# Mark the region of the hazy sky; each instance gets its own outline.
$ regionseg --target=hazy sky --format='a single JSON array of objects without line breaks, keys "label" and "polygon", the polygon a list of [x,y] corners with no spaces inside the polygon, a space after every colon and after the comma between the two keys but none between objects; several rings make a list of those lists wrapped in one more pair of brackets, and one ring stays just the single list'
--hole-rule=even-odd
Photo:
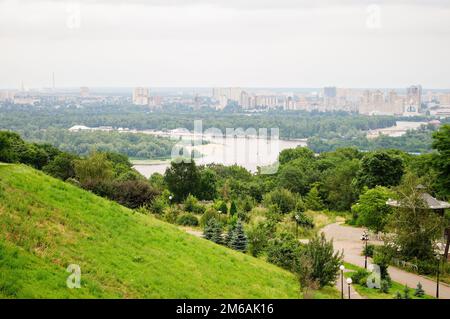
[{"label": "hazy sky", "polygon": [[57,86],[224,86],[263,87],[321,87],[327,85],[346,87],[403,87],[418,83],[428,88],[450,88],[450,0],[381,0],[375,1],[353,0],[161,0],[82,0],[78,1],[50,0],[0,0],[0,87],[19,88],[22,79],[26,87],[51,86],[51,76],[54,71]]}]

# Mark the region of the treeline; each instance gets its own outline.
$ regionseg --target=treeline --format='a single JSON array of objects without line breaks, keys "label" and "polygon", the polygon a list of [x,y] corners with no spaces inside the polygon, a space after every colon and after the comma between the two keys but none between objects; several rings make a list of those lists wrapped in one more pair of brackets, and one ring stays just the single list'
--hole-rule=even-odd
[{"label": "treeline", "polygon": [[202,120],[204,129],[215,127],[225,132],[226,128],[280,128],[281,138],[307,138],[313,136],[319,136],[324,138],[353,136],[360,131],[387,127],[395,125],[395,118],[391,116],[364,116],[342,112],[327,113],[309,112],[285,112],[275,111],[255,114],[229,113],[209,110],[200,112],[190,111],[167,112],[169,111],[150,112],[143,107],[99,106],[78,108],[25,108],[17,106],[9,108],[3,108],[0,120],[0,127],[24,133],[53,127],[62,128],[69,128],[74,125],[85,125],[90,127],[107,126],[119,127],[142,130],[149,129],[163,130],[183,127],[193,131],[194,120]]},{"label": "treeline", "polygon": [[369,140],[364,133],[358,133],[353,136],[345,137],[337,137],[328,139],[315,136],[308,139],[308,147],[317,153],[335,151],[336,149],[348,147],[355,147],[360,150],[371,151],[379,149],[396,149],[411,153],[427,153],[432,151],[432,135],[436,128],[435,126],[430,125],[414,130],[410,130],[400,137],[392,137],[385,135],[380,136]]},{"label": "treeline", "polygon": [[94,151],[105,152],[113,152],[123,154],[131,158],[152,159],[165,158],[170,157],[172,149],[176,142],[167,138],[152,136],[153,135],[118,132],[94,131],[85,131],[71,132],[65,129],[49,128],[49,129],[33,131],[23,131],[22,136],[27,140],[39,143],[48,143],[66,152],[77,154],[84,157]]}]

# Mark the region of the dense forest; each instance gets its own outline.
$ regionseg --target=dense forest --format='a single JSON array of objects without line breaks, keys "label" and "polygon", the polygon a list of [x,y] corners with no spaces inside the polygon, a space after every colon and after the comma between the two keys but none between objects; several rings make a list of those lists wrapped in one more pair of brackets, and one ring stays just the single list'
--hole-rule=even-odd
[{"label": "dense forest", "polygon": [[83,125],[91,127],[108,126],[119,128],[165,130],[180,128],[193,130],[194,120],[202,120],[203,130],[213,127],[225,132],[227,128],[278,128],[282,139],[307,138],[309,147],[316,153],[336,150],[341,147],[355,147],[363,151],[394,148],[413,153],[425,153],[431,151],[431,135],[435,128],[429,125],[418,131],[412,131],[399,138],[384,136],[370,140],[366,139],[366,131],[393,126],[397,120],[425,120],[421,117],[413,118],[397,118],[390,116],[364,116],[342,112],[331,113],[276,111],[257,113],[249,113],[206,110],[193,111],[182,107],[152,112],[142,107],[128,106],[121,106],[45,107],[34,108],[19,106],[3,106],[0,121],[0,128],[17,132],[25,139],[39,143],[48,143],[63,150],[84,155],[95,149],[101,151],[113,151],[135,158],[155,159],[169,157],[173,142],[168,139],[156,138],[151,136],[95,132],[82,132],[70,133],[66,130],[75,125]]}]

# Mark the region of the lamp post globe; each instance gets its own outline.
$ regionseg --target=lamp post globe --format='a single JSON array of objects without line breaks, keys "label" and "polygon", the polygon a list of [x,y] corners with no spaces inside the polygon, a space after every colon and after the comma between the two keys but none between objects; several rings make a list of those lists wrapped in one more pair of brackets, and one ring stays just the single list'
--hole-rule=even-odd
[{"label": "lamp post globe", "polygon": [[345,267],[344,265],[340,265],[339,270],[340,268],[341,282],[341,299],[344,299],[344,273]]},{"label": "lamp post globe", "polygon": [[347,278],[346,283],[347,281],[348,289],[348,299],[351,299],[351,288],[350,288],[352,283],[352,279],[351,278]]}]

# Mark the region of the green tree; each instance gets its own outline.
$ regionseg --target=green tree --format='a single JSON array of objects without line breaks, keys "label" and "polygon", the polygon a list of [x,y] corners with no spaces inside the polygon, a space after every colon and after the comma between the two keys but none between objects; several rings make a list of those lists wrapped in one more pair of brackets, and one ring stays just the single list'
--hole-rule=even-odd
[{"label": "green tree", "polygon": [[298,148],[286,149],[280,152],[279,157],[279,163],[282,165],[294,160],[298,158],[301,158],[314,159],[314,152],[308,148],[304,147],[296,147]]},{"label": "green tree", "polygon": [[375,151],[377,152],[372,152],[365,155],[362,160],[360,169],[357,174],[355,182],[357,187],[361,190],[365,185],[369,188],[373,188],[376,186],[395,186],[399,184],[404,173],[404,166],[402,158],[397,155],[392,155],[386,151]]},{"label": "green tree", "polygon": [[63,152],[57,156],[46,165],[43,167],[43,171],[52,176],[58,178],[62,180],[66,180],[69,178],[75,178],[75,161],[79,158],[72,154],[67,153]]},{"label": "green tree", "polygon": [[283,232],[279,234],[274,238],[269,240],[267,250],[267,261],[283,268],[290,271],[295,271],[297,265],[299,265],[298,259],[300,255],[300,243],[291,233]]},{"label": "green tree", "polygon": [[112,179],[113,173],[113,167],[112,163],[108,160],[106,154],[97,152],[94,152],[84,159],[75,160],[74,165],[76,177],[82,185],[89,185],[94,184],[99,182],[108,181]]},{"label": "green tree", "polygon": [[230,211],[230,215],[233,216],[236,214],[237,214],[237,207],[235,201],[233,201],[231,202]]},{"label": "green tree", "polygon": [[178,161],[173,161],[170,167],[166,169],[164,180],[168,187],[170,191],[174,196],[174,200],[178,202],[182,202],[190,193],[194,194],[198,191],[200,176],[196,165],[193,160],[186,161],[182,160]]},{"label": "green tree", "polygon": [[322,210],[324,209],[324,205],[319,193],[317,186],[313,186],[306,196],[305,201],[306,207],[311,210],[318,211]]},{"label": "green tree", "polygon": [[378,185],[376,188],[368,190],[360,195],[359,202],[352,206],[352,211],[355,217],[357,216],[356,224],[364,226],[377,233],[383,231],[386,225],[389,216],[392,211],[392,208],[386,204],[387,200],[393,197],[393,192],[386,188]]},{"label": "green tree", "polygon": [[211,169],[207,168],[200,169],[199,178],[199,186],[196,192],[197,197],[202,200],[214,200],[217,196],[217,176],[215,172]]},{"label": "green tree", "polygon": [[247,251],[247,237],[244,231],[243,225],[241,221],[239,219],[233,231],[233,235],[229,244],[231,248],[238,251],[245,252]]},{"label": "green tree", "polygon": [[282,214],[285,214],[292,211],[296,208],[298,198],[288,190],[281,188],[277,188],[272,191],[264,195],[263,202],[266,207],[270,207],[272,205],[277,205],[277,206]]},{"label": "green tree", "polygon": [[432,164],[437,174],[436,185],[441,196],[448,198],[450,197],[450,124],[446,124],[441,127],[438,131],[433,134],[433,141],[432,145],[433,149],[437,150],[437,153],[433,155]]},{"label": "green tree", "polygon": [[429,209],[424,199],[423,195],[424,189],[417,187],[419,183],[417,178],[411,174],[407,174],[404,179],[401,185],[395,189],[399,207],[395,208],[388,223],[389,231],[394,234],[394,242],[400,248],[400,252],[404,258],[408,259],[415,258],[422,260],[432,259],[434,254],[434,242],[441,237],[443,233],[443,229],[446,225],[440,217],[436,213]]},{"label": "green tree", "polygon": [[331,285],[335,282],[338,275],[339,266],[342,264],[343,254],[338,252],[334,252],[333,243],[332,241],[327,241],[324,234],[322,232],[320,236],[316,236],[309,241],[301,252],[304,256],[303,260],[310,263],[312,270],[310,276],[318,283],[321,288],[327,285]]}]

